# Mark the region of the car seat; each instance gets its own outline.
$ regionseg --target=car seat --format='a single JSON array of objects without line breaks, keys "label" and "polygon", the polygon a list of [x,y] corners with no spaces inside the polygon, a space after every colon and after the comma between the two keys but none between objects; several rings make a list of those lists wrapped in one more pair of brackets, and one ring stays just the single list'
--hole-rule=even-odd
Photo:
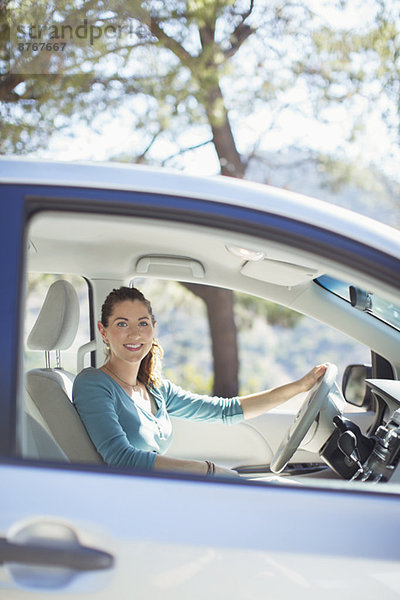
[{"label": "car seat", "polygon": [[[72,388],[74,375],[61,367],[60,351],[70,348],[75,338],[79,324],[79,302],[77,294],[73,286],[65,280],[57,280],[50,287],[40,312],[27,340],[28,349],[45,351],[45,368],[31,369],[26,375],[26,410],[28,414],[25,424],[27,430],[26,437],[30,447],[37,457],[47,459],[52,457],[56,460],[66,460],[83,463],[103,463],[102,459],[96,450],[72,402]],[[56,368],[50,368],[50,355],[51,351],[56,351]],[[51,448],[51,437],[59,448]]]}]

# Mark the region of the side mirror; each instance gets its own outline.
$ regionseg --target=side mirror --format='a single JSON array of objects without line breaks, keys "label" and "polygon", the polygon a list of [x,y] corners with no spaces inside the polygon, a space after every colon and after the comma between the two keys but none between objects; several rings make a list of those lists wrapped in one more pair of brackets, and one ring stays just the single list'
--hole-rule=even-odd
[{"label": "side mirror", "polygon": [[372,374],[372,367],[369,365],[353,364],[355,365],[348,365],[345,370],[342,382],[342,392],[344,397],[347,402],[355,406],[364,408],[367,410],[372,408],[372,397],[370,389],[366,385],[366,379],[371,378]]}]

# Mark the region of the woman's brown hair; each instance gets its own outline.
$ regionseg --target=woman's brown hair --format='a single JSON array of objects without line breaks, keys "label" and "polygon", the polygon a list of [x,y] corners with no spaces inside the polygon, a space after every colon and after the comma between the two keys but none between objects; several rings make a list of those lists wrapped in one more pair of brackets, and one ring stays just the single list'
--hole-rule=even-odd
[{"label": "woman's brown hair", "polygon": [[[153,326],[155,326],[156,322],[150,301],[146,299],[142,292],[136,288],[123,286],[112,290],[107,297],[102,306],[101,313],[101,322],[104,327],[108,327],[109,319],[113,311],[115,305],[121,302],[128,300],[133,301],[138,300],[144,304],[150,316]],[[163,351],[157,340],[154,337],[151,349],[148,353],[142,360],[139,368],[138,379],[146,385],[150,385],[154,387],[160,387],[162,383],[162,379],[161,375]]]}]

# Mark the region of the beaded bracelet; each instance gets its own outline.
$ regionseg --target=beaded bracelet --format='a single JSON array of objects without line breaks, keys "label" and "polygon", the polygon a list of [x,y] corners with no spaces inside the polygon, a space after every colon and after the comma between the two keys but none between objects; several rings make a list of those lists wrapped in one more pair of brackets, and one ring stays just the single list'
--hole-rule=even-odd
[{"label": "beaded bracelet", "polygon": [[206,475],[208,476],[212,476],[216,473],[215,472],[216,467],[214,463],[208,460],[205,460],[206,463],[208,468],[207,467],[207,471]]}]

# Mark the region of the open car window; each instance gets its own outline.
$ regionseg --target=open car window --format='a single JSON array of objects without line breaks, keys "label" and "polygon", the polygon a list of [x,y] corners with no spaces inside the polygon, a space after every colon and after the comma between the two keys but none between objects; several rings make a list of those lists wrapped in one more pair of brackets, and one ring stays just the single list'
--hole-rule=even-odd
[{"label": "open car window", "polygon": [[[249,395],[298,379],[316,364],[330,363],[336,366],[337,403],[326,398],[327,412],[318,412],[304,430],[302,440],[295,440],[290,458],[284,461],[282,477],[309,476],[317,470],[323,480],[350,478],[354,473],[337,465],[349,458],[344,454],[335,455],[337,427],[332,420],[337,411],[353,423],[361,441],[378,427],[377,415],[369,407],[346,404],[340,392],[342,378],[348,364],[371,365],[371,351],[397,357],[397,331],[340,301],[328,290],[315,284],[315,279],[339,275],[345,271],[327,247],[321,255],[323,230],[305,223],[300,228],[298,212],[296,224],[281,214],[271,220],[269,212],[261,212],[261,197],[256,209],[236,204],[232,210],[225,193],[223,202],[171,193],[150,193],[132,190],[71,188],[44,189],[31,198],[34,209],[27,231],[29,246],[27,257],[28,283],[49,273],[48,293],[55,283],[62,294],[75,296],[87,306],[76,320],[76,310],[71,311],[74,325],[67,337],[57,334],[45,316],[45,343],[37,339],[26,355],[26,412],[52,439],[59,451],[55,453],[37,443],[22,444],[24,457],[57,461],[60,456],[71,465],[92,464],[114,466],[100,450],[101,442],[91,437],[72,397],[75,377],[87,366],[100,368],[105,360],[103,341],[96,327],[104,300],[112,289],[134,284],[151,300],[156,317],[159,341],[164,350],[164,378],[191,393],[230,398]],[[304,391],[269,412],[225,427],[222,423],[198,423],[172,416],[173,440],[165,455],[176,459],[213,462],[239,472],[245,480],[271,481],[275,454],[290,431],[298,411],[311,400]],[[26,336],[28,341],[35,314],[46,304],[46,284],[40,299],[31,308],[32,294],[28,295]],[[76,427],[87,436],[82,446],[70,446],[71,433]],[[229,381],[227,387],[216,385],[216,364]],[[231,303],[233,310],[228,317],[235,334],[229,337],[225,309]],[[63,303],[53,299],[55,309],[48,316],[59,315]],[[43,364],[31,363],[32,350],[42,356]],[[328,464],[322,450],[332,435]],[[237,356],[228,358],[234,340],[238,341]],[[50,381],[50,393],[44,391],[43,375]],[[45,363],[47,351],[56,353],[50,364]],[[304,225],[304,245],[299,244],[299,232]],[[216,335],[226,339],[216,350]],[[68,414],[61,415],[57,404],[67,408]],[[230,365],[239,363],[236,374]],[[225,300],[218,299],[219,289]]]},{"label": "open car window", "polygon": [[[224,371],[229,367],[227,348],[213,356],[208,313],[217,310],[216,300],[206,303],[208,285],[184,280],[198,275],[198,266],[208,260],[207,270],[219,269],[221,274],[242,271],[249,288],[272,277],[277,293],[284,292],[283,282],[299,280],[299,287],[309,278],[309,269],[296,269],[291,262],[267,259],[257,263],[257,269],[249,272],[250,266],[225,247],[231,234],[225,230],[211,230],[205,227],[191,228],[170,221],[167,228],[162,221],[129,217],[122,219],[117,215],[105,217],[71,212],[45,211],[34,216],[28,235],[38,252],[28,253],[28,289],[26,309],[26,337],[28,341],[40,309],[46,303],[46,294],[56,282],[63,282],[73,289],[79,299],[80,313],[74,338],[60,350],[60,363],[52,349],[50,365],[46,366],[44,350],[27,350],[25,358],[28,395],[26,410],[49,434],[59,449],[37,454],[37,444],[24,444],[26,457],[56,460],[61,456],[73,464],[90,463],[103,464],[89,439],[79,446],[70,447],[69,436],[74,426],[83,429],[72,403],[72,384],[77,372],[90,365],[100,367],[105,361],[104,348],[95,326],[100,316],[102,302],[111,289],[123,285],[135,285],[151,300],[157,321],[157,336],[164,351],[163,377],[184,389],[197,394],[214,395],[215,368]],[[338,386],[348,363],[370,363],[370,348],[332,327],[271,299],[214,285],[211,289],[232,298],[234,311],[232,326],[237,339],[238,387],[224,395],[248,395],[286,383],[300,377],[315,364],[328,361],[338,366]],[[229,427],[218,424],[196,423],[173,419],[174,440],[166,455],[181,459],[201,460],[206,456],[225,467],[239,469],[245,479],[261,481],[264,476],[270,477],[270,463],[294,416],[304,402],[305,394],[300,394],[259,419]],[[297,451],[288,472],[300,475],[328,471],[315,446]],[[62,397],[37,382],[42,375],[62,379],[63,391]],[[353,417],[365,432],[371,424],[373,416],[346,405],[347,414],[360,413]],[[222,312],[214,325],[214,333],[226,335],[227,325]],[[163,241],[165,257],[149,252],[159,241]],[[184,256],[190,244],[197,262],[171,256]],[[317,299],[328,318],[330,308],[322,297]],[[51,266],[56,275],[40,272],[42,263]],[[46,368],[55,369],[55,373],[46,373]],[[177,280],[176,274],[183,274],[182,281]],[[58,413],[67,407],[68,414]],[[154,278],[153,271],[163,276]],[[209,255],[202,256],[205,247]],[[90,328],[90,313],[94,321]],[[104,237],[97,235],[101,228]]]}]

